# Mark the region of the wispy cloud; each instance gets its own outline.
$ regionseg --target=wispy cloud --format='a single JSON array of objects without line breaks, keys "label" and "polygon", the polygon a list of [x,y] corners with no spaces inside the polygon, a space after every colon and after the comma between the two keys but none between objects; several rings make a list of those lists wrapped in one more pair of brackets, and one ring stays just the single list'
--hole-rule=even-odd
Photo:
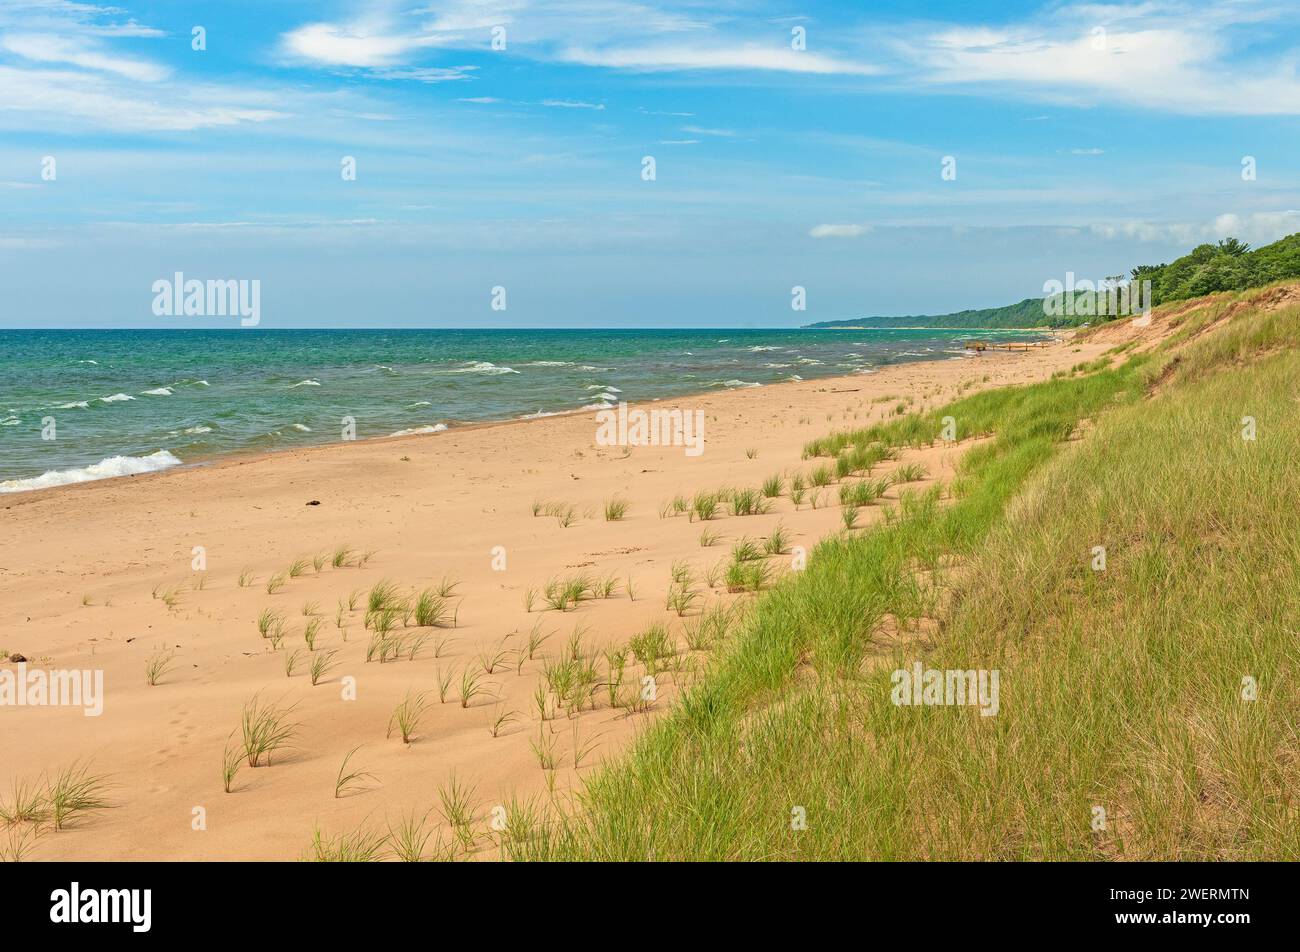
[{"label": "wispy cloud", "polygon": [[373,75],[379,78],[394,80],[407,80],[430,84],[435,83],[461,81],[471,79],[478,66],[467,66],[443,67],[396,67],[373,70]]},{"label": "wispy cloud", "polygon": [[[871,75],[881,71],[878,66],[832,54],[792,48],[787,35],[756,23],[753,18],[703,14],[696,5],[680,11],[630,0],[461,0],[433,8],[420,8],[403,13],[390,8],[360,10],[354,20],[307,23],[283,34],[282,47],[289,56],[321,66],[370,68],[414,63],[438,49],[489,50],[491,29],[504,29],[505,51],[541,60],[639,72],[718,70]],[[600,37],[597,43],[575,42],[573,37]]]},{"label": "wispy cloud", "polygon": [[29,61],[73,65],[92,70],[111,73],[139,82],[158,82],[168,77],[170,70],[160,65],[142,60],[116,55],[106,51],[96,41],[60,36],[48,33],[9,33],[0,38],[0,47]]},{"label": "wispy cloud", "polygon": [[600,47],[570,46],[560,51],[558,58],[565,62],[616,69],[651,72],[660,71],[717,70],[766,71],[819,74],[875,75],[884,71],[881,67],[822,54],[796,50],[775,45],[740,44],[729,46],[671,43],[643,45],[608,45]]},{"label": "wispy cloud", "polygon": [[1153,0],[1137,4],[1076,4],[1050,9],[1042,19],[996,26],[947,25],[924,30],[920,39],[898,38],[895,47],[920,84],[1085,106],[1108,103],[1191,114],[1278,115],[1300,113],[1300,84],[1293,53],[1266,55],[1251,50],[1251,30],[1262,23],[1292,15],[1284,7],[1247,0],[1217,6]]},{"label": "wispy cloud", "polygon": [[6,91],[0,102],[0,123],[5,117],[20,118],[24,128],[58,128],[72,121],[79,127],[143,132],[180,131],[263,122],[288,117],[288,113],[264,103],[252,102],[246,91],[219,87],[173,88],[149,87],[150,93],[106,84],[100,76],[83,72],[52,70],[23,70],[0,66],[0,87]]},{"label": "wispy cloud", "polygon": [[602,111],[606,108],[604,104],[600,103],[593,103],[578,101],[551,99],[545,99],[539,104],[546,107],[576,109],[588,109]]},{"label": "wispy cloud", "polygon": [[391,66],[405,62],[411,54],[433,47],[446,44],[447,39],[437,34],[389,32],[394,28],[388,21],[376,19],[343,24],[335,23],[310,23],[287,33],[282,38],[284,50],[292,56],[321,65],[367,68]]},{"label": "wispy cloud", "polygon": [[860,224],[818,224],[809,230],[809,236],[815,239],[832,238],[855,238],[865,234],[871,230],[871,226]]},{"label": "wispy cloud", "polygon": [[1125,238],[1154,243],[1173,243],[1182,247],[1228,237],[1235,237],[1257,244],[1266,244],[1300,230],[1300,210],[1277,210],[1244,214],[1224,213],[1209,221],[1197,222],[1168,222],[1134,221],[1094,224],[1087,227],[1091,234],[1106,239]]},{"label": "wispy cloud", "polygon": [[120,41],[153,40],[168,35],[163,31],[126,18],[119,8],[64,0],[10,0],[0,10],[0,125],[45,129],[88,128],[121,131],[167,132],[265,122],[287,116],[270,97],[244,87],[176,82],[173,70],[162,62],[118,49]]}]

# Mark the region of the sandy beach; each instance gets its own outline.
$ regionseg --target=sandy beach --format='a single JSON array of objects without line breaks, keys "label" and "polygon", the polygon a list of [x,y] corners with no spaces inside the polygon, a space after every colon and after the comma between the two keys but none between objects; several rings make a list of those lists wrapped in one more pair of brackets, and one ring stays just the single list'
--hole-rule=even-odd
[{"label": "sandy beach", "polygon": [[[1066,340],[1039,349],[893,366],[871,374],[743,389],[652,404],[705,410],[705,452],[689,458],[680,447],[597,446],[592,413],[465,428],[435,434],[327,445],[0,498],[0,651],[25,656],[30,668],[103,670],[103,712],[91,718],[79,708],[33,706],[5,708],[0,755],[0,794],[81,761],[110,779],[110,806],[36,840],[31,859],[285,860],[300,857],[317,826],[327,834],[434,808],[450,777],[474,789],[475,856],[490,857],[492,808],[512,797],[572,797],[588,776],[667,708],[695,662],[681,636],[682,625],[708,606],[751,597],[697,581],[701,596],[684,619],[664,608],[674,562],[689,562],[698,580],[743,537],[761,541],[779,524],[806,550],[842,525],[833,485],[817,509],[780,497],[767,515],[727,516],[706,523],[719,541],[701,547],[701,523],[660,511],[672,497],[727,486],[757,487],[765,477],[812,468],[799,457],[806,440],[887,417],[900,403],[918,411],[972,390],[1031,381],[1099,356],[1111,342]],[[585,654],[622,643],[654,622],[666,622],[683,662],[656,677],[657,699],[641,712],[611,706],[600,690],[586,709],[541,721],[534,699],[546,661],[561,654],[576,630]],[[431,630],[413,659],[366,662],[365,593],[383,579],[410,593],[445,580],[455,579],[456,626]],[[294,741],[267,766],[241,769],[227,794],[221,776],[223,753],[250,697],[293,707]],[[526,609],[526,595],[553,579],[582,574],[617,580],[612,596],[581,601],[573,610]],[[948,478],[962,446],[942,444],[877,465],[873,477],[918,461],[928,474],[910,489]],[[394,709],[411,690],[431,692],[410,744],[386,733]],[[332,669],[314,686],[309,682],[304,630],[318,616],[317,649],[337,651]],[[257,617],[269,608],[283,615],[286,638],[279,651],[258,633]],[[356,748],[350,767],[372,774],[359,788],[335,797],[339,764]],[[531,511],[539,500],[574,506],[572,524]],[[464,671],[478,671],[483,692],[462,707],[459,686]],[[156,685],[146,683],[146,662],[161,651],[174,657]],[[266,582],[300,558],[306,569],[269,595]],[[602,507],[614,496],[629,502],[626,518],[606,522]],[[344,545],[366,564],[331,567],[329,556]],[[549,636],[528,660],[526,642],[534,630]],[[285,655],[301,648],[303,661],[286,678]],[[554,751],[556,769],[542,769],[537,745]],[[194,572],[195,547],[202,547],[207,571]],[[881,516],[875,504],[862,511],[861,525]],[[437,683],[450,675],[451,688],[440,704]],[[629,661],[630,685],[643,672]]]}]

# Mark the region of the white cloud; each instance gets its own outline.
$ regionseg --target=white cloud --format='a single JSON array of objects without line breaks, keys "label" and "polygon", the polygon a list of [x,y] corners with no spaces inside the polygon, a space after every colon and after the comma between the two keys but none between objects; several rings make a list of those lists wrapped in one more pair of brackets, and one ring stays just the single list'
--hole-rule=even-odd
[{"label": "white cloud", "polygon": [[[878,67],[837,57],[828,52],[795,51],[784,42],[789,39],[749,18],[676,11],[631,0],[456,0],[399,14],[388,5],[348,22],[311,22],[283,34],[282,48],[293,57],[320,65],[365,68],[414,64],[432,48],[489,50],[492,27],[506,27],[507,51],[538,59],[637,71],[719,70],[758,70],[803,73],[870,75],[879,72]],[[574,41],[575,37],[600,37],[596,46]]]},{"label": "white cloud", "polygon": [[384,79],[416,81],[429,84],[453,81],[461,81],[471,79],[478,66],[439,67],[400,67],[377,69],[372,72],[375,77]]},{"label": "white cloud", "polygon": [[882,71],[879,67],[835,58],[831,56],[775,46],[744,44],[730,47],[719,45],[654,44],[646,45],[609,46],[598,48],[576,46],[563,49],[557,56],[562,61],[584,65],[638,71],[735,70],[779,71],[796,73],[873,75]]},{"label": "white cloud", "polygon": [[549,99],[541,100],[541,106],[574,109],[588,109],[602,111],[606,108],[604,104],[599,104],[576,101]]},{"label": "white cloud", "polygon": [[6,91],[0,101],[0,117],[23,116],[25,128],[58,126],[72,119],[79,125],[122,131],[176,131],[285,118],[288,114],[253,102],[244,92],[211,87],[189,88],[182,90],[167,89],[166,102],[158,94],[159,87],[150,87],[152,94],[145,96],[107,84],[99,75],[65,70],[24,70],[0,66],[0,87]]},{"label": "white cloud", "polygon": [[902,37],[894,45],[922,83],[937,86],[975,89],[1074,105],[1113,103],[1192,114],[1287,115],[1300,113],[1300,83],[1292,58],[1234,58],[1233,31],[1285,13],[1247,0],[1231,6],[1207,7],[1155,0],[1137,5],[1073,5],[1053,9],[1048,20],[995,27],[948,26],[930,30],[920,41]]},{"label": "white cloud", "polygon": [[662,111],[648,110],[643,107],[638,107],[636,111],[644,115],[659,116],[664,116],[684,118],[693,118],[695,114],[688,112]]},{"label": "white cloud", "polygon": [[291,54],[322,65],[361,67],[380,67],[398,64],[410,53],[439,44],[440,38],[436,36],[386,32],[387,24],[366,24],[361,22],[353,24],[316,23],[306,25],[288,33],[282,38],[284,47]]},{"label": "white cloud", "polygon": [[1258,246],[1270,243],[1300,230],[1300,210],[1279,210],[1246,214],[1226,213],[1204,222],[1158,222],[1136,221],[1088,225],[1090,233],[1107,239],[1126,238],[1147,242],[1165,242],[1187,247],[1227,237],[1236,237]]},{"label": "white cloud", "polygon": [[855,238],[867,233],[871,230],[871,226],[859,224],[818,224],[809,231],[809,236],[816,239],[827,238]]},{"label": "white cloud", "polygon": [[170,71],[165,67],[137,59],[115,56],[102,50],[97,44],[73,38],[44,33],[10,33],[0,38],[0,47],[25,59],[35,62],[68,64],[94,70],[113,73],[138,82],[157,82],[166,78]]},{"label": "white cloud", "polygon": [[731,137],[735,135],[734,130],[713,128],[706,128],[690,125],[682,127],[682,131],[690,134],[723,137]]},{"label": "white cloud", "polygon": [[118,8],[65,0],[5,0],[0,6],[0,127],[25,129],[93,128],[120,131],[171,131],[262,122],[285,117],[273,97],[245,88],[173,82],[171,69],[162,63],[118,52],[117,40],[152,40],[167,34],[130,18],[122,23],[115,19],[124,13]]}]

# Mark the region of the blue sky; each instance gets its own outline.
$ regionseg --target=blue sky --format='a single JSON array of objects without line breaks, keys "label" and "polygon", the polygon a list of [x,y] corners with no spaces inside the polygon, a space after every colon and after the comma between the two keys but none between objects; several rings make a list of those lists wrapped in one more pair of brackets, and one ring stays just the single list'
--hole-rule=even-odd
[{"label": "blue sky", "polygon": [[[1300,35],[1296,3],[926,3],[887,3],[519,0],[134,3],[106,6],[57,0],[0,0],[0,327],[232,326],[230,319],[154,317],[151,283],[170,276],[261,281],[263,326],[781,326],[874,314],[933,313],[1019,301],[1069,271],[1093,279],[1176,256],[1197,243],[1233,234],[1257,245],[1300,230]],[[807,311],[790,310],[792,286],[807,288]],[[492,287],[507,288],[507,310],[490,309]],[[343,156],[356,158],[356,181],[341,177]],[[642,180],[642,157],[654,156],[656,180]],[[1243,156],[1255,158],[1256,179],[1242,180]],[[193,27],[204,27],[207,49],[192,49]],[[44,157],[55,158],[55,180],[42,179]],[[942,177],[944,157],[956,158],[956,178]]]}]

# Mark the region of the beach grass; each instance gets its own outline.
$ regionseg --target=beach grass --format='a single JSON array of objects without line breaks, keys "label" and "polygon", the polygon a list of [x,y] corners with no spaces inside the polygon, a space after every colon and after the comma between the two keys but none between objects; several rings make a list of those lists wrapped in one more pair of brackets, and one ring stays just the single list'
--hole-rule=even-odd
[{"label": "beach grass", "polygon": [[414,620],[419,627],[450,627],[454,620],[454,612],[449,597],[434,589],[425,589],[417,596],[414,607]]},{"label": "beach grass", "polygon": [[9,826],[25,823],[32,824],[38,827],[48,820],[50,807],[47,799],[40,785],[26,783],[15,777],[11,783],[11,793],[8,799],[0,800],[0,821]]},{"label": "beach grass", "polygon": [[771,507],[770,503],[759,490],[747,488],[733,491],[730,498],[730,503],[733,514],[738,516],[751,515],[760,515],[768,513]]},{"label": "beach grass", "polygon": [[268,637],[270,632],[274,629],[276,625],[283,622],[284,618],[282,613],[269,608],[262,611],[257,620],[257,627],[260,635],[264,638]]},{"label": "beach grass", "polygon": [[[429,841],[436,832],[429,824],[432,808],[421,813],[413,809],[400,814],[395,824],[391,819],[388,823],[387,845],[393,857],[400,862],[425,862]],[[435,843],[434,852],[438,852],[438,843]]]},{"label": "beach grass", "polygon": [[239,771],[245,761],[245,751],[237,745],[230,743],[234,736],[233,731],[223,751],[222,768],[223,791],[230,794],[233,790],[233,785]]},{"label": "beach grass", "polygon": [[161,648],[146,659],[145,667],[146,683],[151,686],[156,686],[170,669],[175,657],[175,652]]},{"label": "beach grass", "polygon": [[86,814],[106,809],[112,805],[106,797],[110,784],[107,776],[92,773],[88,763],[75,762],[57,773],[47,784],[43,797],[53,829],[57,831],[65,829],[68,825]]},{"label": "beach grass", "polygon": [[318,685],[324,677],[334,666],[334,659],[338,653],[337,649],[326,649],[328,650],[313,651],[309,667],[310,683],[314,686]]},{"label": "beach grass", "polygon": [[264,757],[266,765],[270,765],[272,755],[277,751],[287,748],[296,733],[298,725],[287,720],[295,707],[282,707],[264,700],[256,693],[245,705],[241,717],[241,724],[244,754],[249,768],[261,767]]},{"label": "beach grass", "polygon": [[351,761],[362,745],[358,745],[350,750],[343,759],[336,775],[334,794],[335,799],[340,799],[352,792],[359,792],[367,788],[368,781],[378,783],[378,778],[372,773],[350,767]]},{"label": "beach grass", "polygon": [[364,827],[348,832],[327,836],[317,825],[313,831],[313,838],[303,859],[309,862],[375,862],[384,858],[388,840],[388,833]]},{"label": "beach grass", "polygon": [[460,702],[463,709],[471,706],[475,699],[487,693],[487,686],[484,682],[484,672],[480,670],[475,670],[466,665],[462,672],[460,682]]},{"label": "beach grass", "polygon": [[463,782],[453,773],[448,780],[439,790],[440,811],[444,820],[452,829],[464,849],[472,848],[474,840],[472,825],[477,806],[476,787]]},{"label": "beach grass", "polygon": [[398,731],[403,744],[409,745],[428,707],[428,692],[408,690],[402,701],[398,704],[390,718],[386,736],[391,737],[394,731]]},{"label": "beach grass", "polygon": [[788,532],[782,524],[778,523],[771,531],[763,545],[764,555],[784,555],[789,551],[790,541]]},{"label": "beach grass", "polygon": [[315,651],[315,643],[323,623],[323,619],[318,617],[314,617],[309,619],[304,628],[303,636],[309,651]]},{"label": "beach grass", "polygon": [[720,514],[721,502],[717,493],[711,492],[699,492],[693,498],[691,505],[692,518],[707,521],[715,518]]}]

